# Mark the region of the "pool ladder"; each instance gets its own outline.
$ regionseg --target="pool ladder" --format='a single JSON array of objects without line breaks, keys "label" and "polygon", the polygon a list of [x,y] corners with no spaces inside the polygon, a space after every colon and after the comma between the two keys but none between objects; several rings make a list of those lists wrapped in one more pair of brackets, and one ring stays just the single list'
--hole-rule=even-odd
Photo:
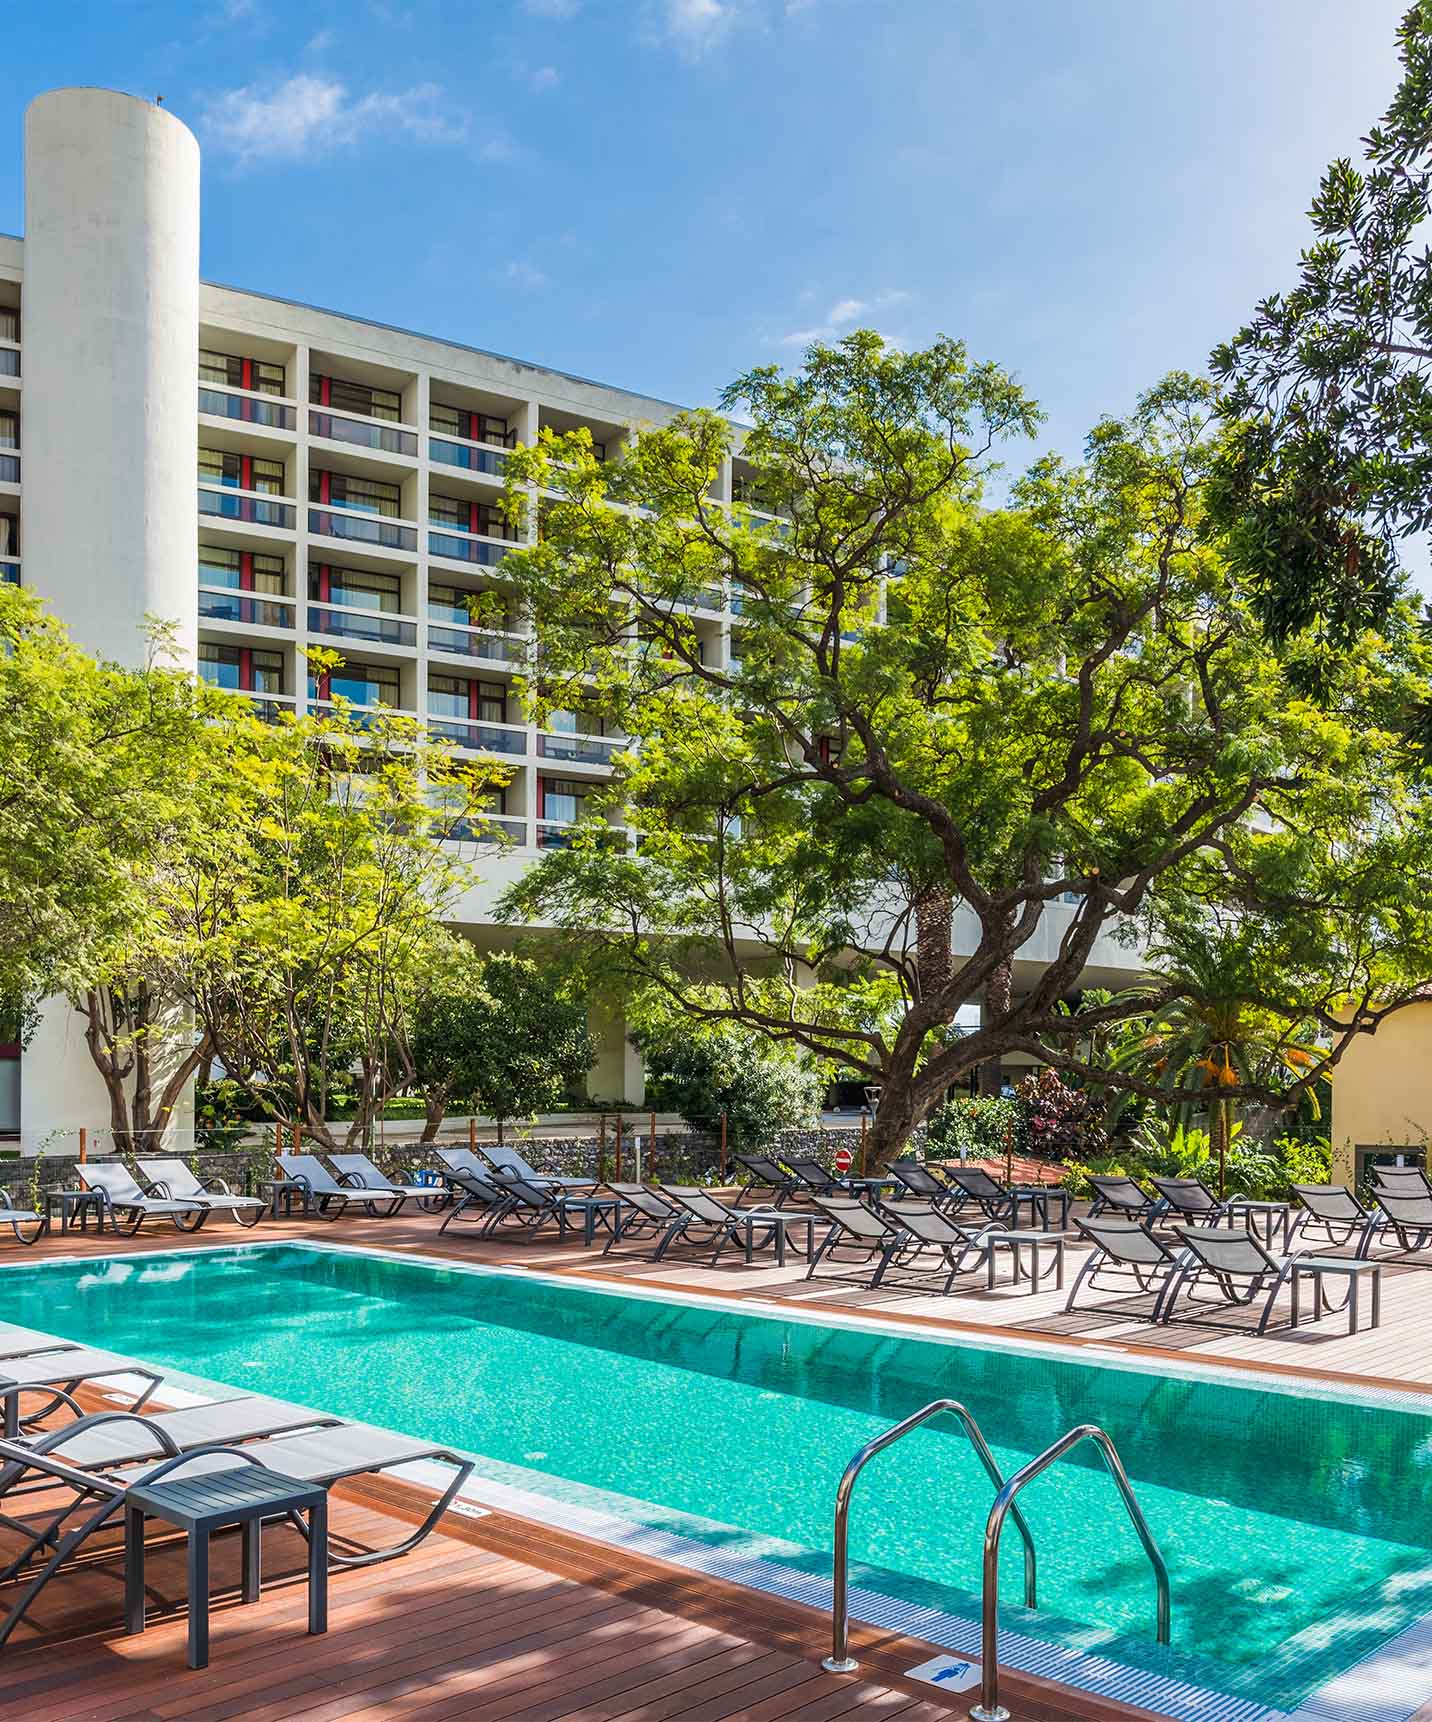
[{"label": "pool ladder", "polygon": [[1167,1567],[1110,1436],[1096,1424],[1077,1425],[1005,1481],[974,1416],[958,1400],[940,1399],[930,1403],[867,1443],[850,1461],[838,1485],[834,1525],[833,1653],[822,1660],[822,1667],[830,1673],[849,1673],[859,1665],[849,1653],[848,1586],[848,1515],[854,1485],[865,1465],[877,1454],[935,1416],[948,1413],[959,1419],[997,1492],[987,1520],[983,1545],[981,1683],[980,1699],[968,1712],[972,1722],[1009,1722],[1010,1713],[998,1700],[998,1565],[1000,1541],[1006,1519],[1012,1516],[1024,1544],[1025,1606],[1036,1607],[1036,1556],[1030,1532],[1017,1504],[1017,1495],[1047,1468],[1087,1440],[1096,1446],[1153,1568],[1157,1593],[1157,1641],[1167,1646],[1171,1638],[1170,1584]]}]

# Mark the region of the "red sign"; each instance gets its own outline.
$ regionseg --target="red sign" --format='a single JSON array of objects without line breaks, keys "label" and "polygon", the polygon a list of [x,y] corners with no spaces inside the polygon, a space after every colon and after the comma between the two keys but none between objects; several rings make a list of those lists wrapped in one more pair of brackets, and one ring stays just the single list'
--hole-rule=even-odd
[{"label": "red sign", "polygon": [[852,1150],[847,1146],[841,1146],[836,1150],[834,1158],[834,1166],[837,1173],[843,1175],[849,1171],[853,1160]]}]

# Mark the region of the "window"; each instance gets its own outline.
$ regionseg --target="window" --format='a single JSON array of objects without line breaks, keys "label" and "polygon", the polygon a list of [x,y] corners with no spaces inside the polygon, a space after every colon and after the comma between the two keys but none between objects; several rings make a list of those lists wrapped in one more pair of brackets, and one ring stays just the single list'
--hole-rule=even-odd
[{"label": "window", "polygon": [[429,502],[429,523],[461,531],[509,539],[512,535],[503,511],[495,505],[435,494],[431,494]]},{"label": "window", "polygon": [[457,437],[470,441],[490,443],[505,447],[515,446],[515,433],[506,418],[475,412],[434,401],[430,405],[430,429],[434,432]]},{"label": "window", "polygon": [[199,355],[199,374],[201,382],[279,396],[285,393],[286,370],[283,365],[201,348]]},{"label": "window", "polygon": [[239,551],[222,547],[201,545],[199,552],[199,582],[207,586],[277,595],[284,595],[287,590],[286,568],[283,557]]},{"label": "window", "polygon": [[210,684],[229,689],[282,695],[283,691],[283,654],[275,651],[201,641],[199,647],[199,670],[201,678]]},{"label": "window", "polygon": [[365,572],[322,564],[309,564],[309,599],[362,609],[396,613],[402,611],[400,576]]},{"label": "window", "polygon": [[20,341],[19,311],[10,307],[0,307],[0,339],[16,343]]},{"label": "window", "polygon": [[200,447],[198,469],[200,482],[275,495],[285,494],[285,465],[281,461],[223,450],[208,449]]},{"label": "window", "polygon": [[504,684],[478,681],[454,676],[429,674],[429,714],[481,722],[502,724],[507,721],[507,689]]},{"label": "window", "polygon": [[549,715],[547,729],[555,733],[575,735],[600,736],[605,733],[603,719],[597,714],[588,711],[564,709],[553,709]]},{"label": "window", "polygon": [[396,422],[402,419],[401,393],[392,390],[315,374],[310,378],[310,402],[344,412]]},{"label": "window", "polygon": [[20,446],[19,436],[20,430],[18,413],[0,412],[0,450],[18,450]]},{"label": "window", "polygon": [[314,470],[310,475],[310,501],[393,518],[401,517],[401,487],[395,483],[354,477],[340,473]]},{"label": "window", "polygon": [[0,556],[19,557],[19,521],[17,515],[0,513]]},{"label": "window", "polygon": [[561,822],[576,822],[583,816],[585,804],[598,786],[588,781],[538,777],[539,818]]},{"label": "window", "polygon": [[325,699],[341,697],[356,705],[369,706],[383,704],[396,707],[400,704],[400,678],[397,666],[367,665],[346,663],[326,677],[310,677],[310,697]]}]

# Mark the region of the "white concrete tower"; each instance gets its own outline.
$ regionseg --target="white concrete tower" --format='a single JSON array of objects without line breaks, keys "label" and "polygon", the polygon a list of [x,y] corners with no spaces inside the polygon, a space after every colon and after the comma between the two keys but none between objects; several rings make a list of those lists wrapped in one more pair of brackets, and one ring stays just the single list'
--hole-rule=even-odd
[{"label": "white concrete tower", "polygon": [[145,650],[143,618],[148,613],[174,624],[183,661],[192,664],[196,650],[196,483],[199,292],[199,147],[189,128],[161,107],[117,92],[86,88],[51,91],[31,102],[25,121],[24,347],[22,536],[25,583],[43,597],[81,645],[102,656],[137,663]]},{"label": "white concrete tower", "polygon": [[[199,286],[199,148],[189,128],[159,106],[119,93],[86,87],[44,93],[30,105],[25,118],[24,361],[22,517],[25,580],[87,651],[134,665],[147,653],[146,615],[173,624],[180,661],[191,667],[197,655],[196,507]],[[21,1143],[33,1153],[47,1135],[102,1123],[109,1116],[105,1091],[84,1043],[82,1019],[59,999],[49,1002],[25,1054],[21,1094]]]}]

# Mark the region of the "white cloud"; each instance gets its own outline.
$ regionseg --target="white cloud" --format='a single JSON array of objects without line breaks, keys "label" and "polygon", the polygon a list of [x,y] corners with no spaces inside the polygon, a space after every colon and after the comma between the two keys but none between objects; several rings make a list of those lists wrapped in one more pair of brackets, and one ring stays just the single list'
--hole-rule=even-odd
[{"label": "white cloud", "polygon": [[530,290],[539,290],[547,285],[548,277],[541,269],[524,260],[510,260],[507,265],[504,272],[505,279]]},{"label": "white cloud", "polygon": [[527,82],[534,93],[543,93],[556,87],[560,81],[560,75],[554,66],[546,65],[537,68],[526,74]]},{"label": "white cloud", "polygon": [[400,132],[428,144],[456,144],[467,140],[466,119],[452,113],[442,88],[430,83],[394,93],[373,92],[355,97],[340,80],[298,73],[268,91],[254,85],[226,92],[209,104],[204,118],[212,141],[246,165],[263,161],[304,159],[353,145],[369,136]]},{"label": "white cloud", "polygon": [[780,345],[804,348],[817,341],[827,342],[837,338],[859,319],[863,313],[871,308],[868,302],[857,298],[849,297],[836,301],[830,309],[824,322],[820,325],[790,332],[780,338]]},{"label": "white cloud", "polygon": [[224,0],[221,10],[225,21],[231,24],[239,23],[253,16],[257,10],[255,0]]},{"label": "white cloud", "polygon": [[719,43],[739,20],[743,9],[738,0],[662,0],[661,17],[665,35],[685,58],[698,59]]},{"label": "white cloud", "polygon": [[522,9],[531,16],[552,20],[564,20],[573,17],[580,10],[581,0],[522,0]]}]

